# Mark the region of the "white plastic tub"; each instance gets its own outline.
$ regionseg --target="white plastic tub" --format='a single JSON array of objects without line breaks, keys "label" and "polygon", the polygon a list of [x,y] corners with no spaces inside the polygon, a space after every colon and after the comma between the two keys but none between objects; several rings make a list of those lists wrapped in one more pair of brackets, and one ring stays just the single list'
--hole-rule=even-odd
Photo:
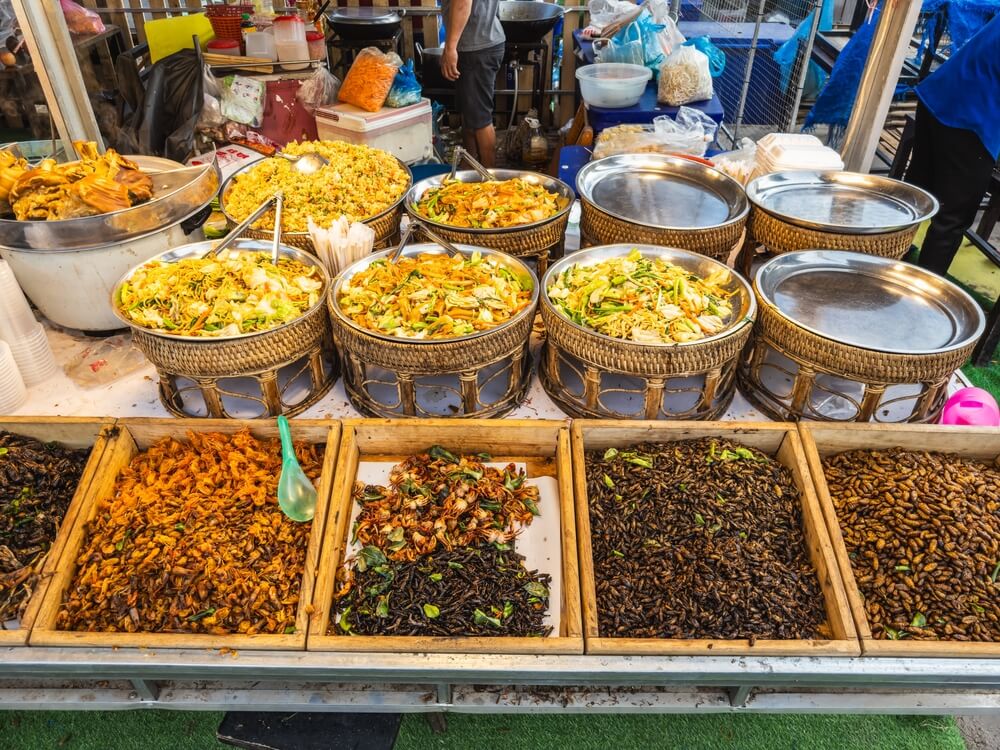
[{"label": "white plastic tub", "polygon": [[317,134],[320,140],[333,140],[365,145],[383,150],[396,156],[405,163],[410,163],[430,157],[433,153],[432,109],[429,100],[424,98],[419,103],[399,108],[384,107],[376,112],[368,112],[349,104],[339,104],[316,109]]},{"label": "white plastic tub", "polygon": [[576,74],[584,101],[588,106],[607,108],[621,108],[633,106],[638,103],[653,72],[644,66],[622,63],[596,63],[578,68]]}]

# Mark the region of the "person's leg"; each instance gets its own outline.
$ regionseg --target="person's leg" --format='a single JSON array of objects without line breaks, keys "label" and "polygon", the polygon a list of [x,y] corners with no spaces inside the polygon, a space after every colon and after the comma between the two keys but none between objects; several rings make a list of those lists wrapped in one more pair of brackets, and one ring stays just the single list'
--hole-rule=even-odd
[{"label": "person's leg", "polygon": [[466,53],[459,52],[459,77],[456,88],[457,100],[463,123],[463,140],[468,150],[488,168],[495,166],[495,136],[493,117],[495,82],[504,55],[504,46],[500,45],[494,48]]},{"label": "person's leg", "polygon": [[[973,223],[981,201],[988,187],[995,161],[974,132],[942,125],[929,111],[918,112],[918,140],[915,144],[913,158],[915,163],[907,173],[907,181],[931,192],[939,201],[940,209],[932,221],[921,248],[918,264],[941,275],[946,273],[960,246],[965,232]],[[921,131],[921,118],[925,127]]]}]

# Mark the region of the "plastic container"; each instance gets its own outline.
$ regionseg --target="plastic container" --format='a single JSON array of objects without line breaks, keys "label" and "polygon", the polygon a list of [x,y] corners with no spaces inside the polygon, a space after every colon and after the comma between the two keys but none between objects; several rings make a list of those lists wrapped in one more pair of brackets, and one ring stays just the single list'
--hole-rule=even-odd
[{"label": "plastic container", "polygon": [[207,43],[207,51],[211,53],[228,55],[233,56],[241,56],[241,50],[240,41],[231,39],[215,39]]},{"label": "plastic container", "polygon": [[246,50],[246,56],[266,59],[274,61],[277,60],[274,36],[271,31],[260,31],[252,33],[248,33],[245,38]]},{"label": "plastic container", "polygon": [[0,414],[9,414],[21,406],[27,400],[27,390],[9,347],[6,342],[0,341]]},{"label": "plastic container", "polygon": [[8,345],[26,386],[33,386],[51,377],[58,369],[43,325],[39,323],[30,336],[14,341],[6,341]]},{"label": "plastic container", "polygon": [[[309,57],[308,44],[306,38],[305,24],[301,16],[285,15],[276,18],[272,26],[277,60],[282,63],[289,61],[307,61]],[[289,70],[299,70],[308,67],[308,62],[300,62],[296,64],[286,64],[282,66]]]},{"label": "plastic container", "polygon": [[336,140],[378,148],[396,156],[402,161],[408,163],[428,158],[433,154],[432,137],[432,111],[429,99],[423,98],[419,103],[399,108],[384,107],[376,112],[368,112],[349,104],[340,104],[318,108],[315,112],[318,136],[322,140]]},{"label": "plastic container", "polygon": [[943,409],[940,423],[944,425],[988,426],[1000,426],[1000,408],[992,395],[983,389],[971,387],[961,389],[951,396],[946,403]]},{"label": "plastic container", "polygon": [[325,60],[327,57],[327,52],[325,36],[321,31],[307,31],[306,36],[309,60]]},{"label": "plastic container", "polygon": [[18,340],[32,335],[37,322],[31,310],[26,298],[9,265],[5,260],[0,259],[0,339],[7,341]]},{"label": "plastic container", "polygon": [[587,105],[608,108],[621,108],[634,106],[640,99],[653,72],[644,66],[622,63],[596,63],[578,68],[576,74],[580,87],[582,97]]}]

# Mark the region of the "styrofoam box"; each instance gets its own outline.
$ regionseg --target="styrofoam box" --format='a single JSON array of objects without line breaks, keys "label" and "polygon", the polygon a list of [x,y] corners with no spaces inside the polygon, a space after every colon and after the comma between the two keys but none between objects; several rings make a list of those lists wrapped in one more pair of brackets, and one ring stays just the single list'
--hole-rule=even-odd
[{"label": "styrofoam box", "polygon": [[316,109],[317,132],[321,140],[337,140],[382,149],[396,156],[403,162],[410,163],[428,158],[433,154],[432,137],[432,111],[430,101],[424,97],[419,103],[399,108],[384,107],[376,112],[368,112],[349,104],[339,104]]}]

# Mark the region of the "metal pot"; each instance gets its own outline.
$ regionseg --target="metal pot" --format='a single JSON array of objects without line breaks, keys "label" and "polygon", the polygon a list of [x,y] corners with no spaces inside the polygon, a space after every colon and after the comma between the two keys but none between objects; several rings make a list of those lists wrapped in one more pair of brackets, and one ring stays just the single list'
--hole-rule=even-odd
[{"label": "metal pot", "polygon": [[393,38],[400,28],[405,9],[384,7],[343,7],[330,11],[327,15],[328,22],[338,37],[344,40],[352,40],[373,41]]},{"label": "metal pot", "polygon": [[456,84],[445,78],[440,69],[444,47],[423,48],[417,43],[416,48],[420,69],[422,86],[426,89],[453,90]]},{"label": "metal pot", "polygon": [[[207,171],[196,174],[192,181],[169,194],[157,195],[154,175],[154,199],[126,210],[96,216],[57,221],[24,221],[0,220],[0,256],[9,263],[18,282],[31,300],[51,322],[65,327],[87,331],[107,331],[122,328],[108,301],[114,285],[126,271],[156,255],[189,241],[184,226],[190,218],[201,213],[215,195],[221,178],[214,158]],[[160,158],[141,156],[127,156],[147,170],[164,170],[182,167],[179,163]]]},{"label": "metal pot", "polygon": [[499,4],[499,17],[508,43],[520,43],[529,44],[539,42],[551,31],[563,16],[564,10],[561,6],[548,2],[517,0],[502,0]]}]

